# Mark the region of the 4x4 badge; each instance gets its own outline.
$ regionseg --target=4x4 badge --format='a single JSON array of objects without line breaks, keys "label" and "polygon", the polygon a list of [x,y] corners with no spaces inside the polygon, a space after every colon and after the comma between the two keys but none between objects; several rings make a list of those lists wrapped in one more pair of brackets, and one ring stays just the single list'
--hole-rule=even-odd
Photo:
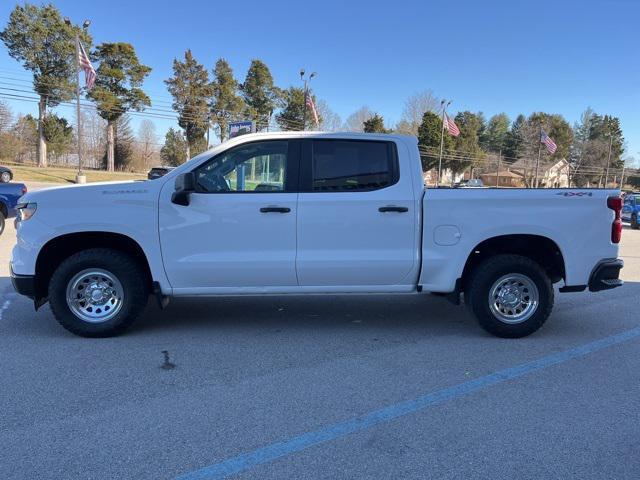
[{"label": "4x4 badge", "polygon": [[594,194],[591,192],[560,192],[555,194],[567,197],[571,197],[576,196],[580,197],[585,196],[591,196]]}]

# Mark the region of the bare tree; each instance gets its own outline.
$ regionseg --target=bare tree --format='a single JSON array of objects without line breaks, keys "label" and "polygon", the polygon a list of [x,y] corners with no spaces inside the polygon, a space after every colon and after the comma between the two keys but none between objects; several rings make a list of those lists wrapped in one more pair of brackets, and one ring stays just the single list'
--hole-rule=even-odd
[{"label": "bare tree", "polygon": [[[84,154],[83,161],[85,166],[93,168],[101,168],[102,164],[102,158],[106,151],[106,127],[107,123],[98,113],[95,109],[84,109],[81,114],[82,120],[82,145]],[[77,140],[77,124],[75,132]]]},{"label": "bare tree", "polygon": [[364,122],[368,120],[374,116],[374,112],[372,112],[368,106],[363,106],[358,110],[350,115],[346,120],[344,126],[344,130],[354,132],[364,132]]},{"label": "bare tree", "polygon": [[416,93],[408,97],[405,102],[401,120],[396,126],[396,130],[400,133],[417,136],[419,127],[422,122],[424,114],[428,111],[437,112],[441,100],[434,96],[432,90],[424,90],[424,91]]},{"label": "bare tree", "polygon": [[320,129],[326,131],[334,132],[340,130],[342,126],[342,122],[341,117],[330,108],[326,101],[322,100],[319,100],[316,105],[319,117],[321,118]]},{"label": "bare tree", "polygon": [[158,141],[155,124],[151,120],[145,119],[140,124],[137,135],[136,154],[136,167],[139,169],[146,169],[159,158]]},{"label": "bare tree", "polygon": [[13,113],[9,105],[5,101],[0,101],[0,134],[5,133],[9,131],[12,125],[13,121]]}]

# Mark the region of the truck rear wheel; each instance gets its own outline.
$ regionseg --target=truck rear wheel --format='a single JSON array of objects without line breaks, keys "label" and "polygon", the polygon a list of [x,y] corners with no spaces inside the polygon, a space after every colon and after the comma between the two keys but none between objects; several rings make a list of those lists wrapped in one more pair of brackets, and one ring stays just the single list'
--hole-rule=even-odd
[{"label": "truck rear wheel", "polygon": [[475,268],[470,277],[465,290],[465,302],[469,306],[483,328],[488,332],[503,338],[520,338],[531,334],[539,329],[550,315],[554,300],[554,293],[551,280],[539,264],[526,257],[515,255],[497,255],[484,261]]},{"label": "truck rear wheel", "polygon": [[149,293],[143,272],[135,260],[128,255],[116,250],[101,248],[95,248],[79,252],[64,260],[54,272],[49,285],[49,300],[52,311],[58,322],[66,329],[75,334],[86,337],[107,337],[120,334],[130,327],[146,306]]}]

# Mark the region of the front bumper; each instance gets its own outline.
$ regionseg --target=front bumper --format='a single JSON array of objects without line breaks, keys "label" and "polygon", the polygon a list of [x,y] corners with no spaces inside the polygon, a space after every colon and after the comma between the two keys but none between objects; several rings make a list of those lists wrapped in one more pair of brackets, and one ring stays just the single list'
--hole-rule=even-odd
[{"label": "front bumper", "polygon": [[35,296],[35,276],[31,275],[22,275],[14,273],[12,267],[10,272],[11,276],[11,281],[13,286],[17,293],[28,297],[34,300]]},{"label": "front bumper", "polygon": [[602,260],[594,269],[589,280],[589,291],[594,292],[615,288],[623,285],[624,282],[619,278],[619,271],[623,268],[624,264],[623,260],[619,259]]}]

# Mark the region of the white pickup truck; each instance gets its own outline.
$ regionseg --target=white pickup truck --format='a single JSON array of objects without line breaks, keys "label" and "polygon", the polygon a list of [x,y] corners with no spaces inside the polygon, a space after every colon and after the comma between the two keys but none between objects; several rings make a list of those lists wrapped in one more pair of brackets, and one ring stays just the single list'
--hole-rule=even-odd
[{"label": "white pickup truck", "polygon": [[483,328],[500,337],[523,337],[539,329],[550,314],[554,300],[553,283],[562,282],[559,292],[595,291],[618,287],[622,261],[617,258],[621,232],[620,213],[622,202],[618,191],[567,189],[425,189],[416,138],[397,135],[293,132],[244,135],[199,155],[160,179],[136,182],[81,185],[30,192],[21,199],[17,224],[17,244],[12,252],[11,273],[15,290],[34,299],[36,309],[48,301],[59,324],[76,334],[93,337],[121,334],[142,312],[151,294],[164,306],[170,297],[283,294],[441,294],[459,304],[461,293]]}]

